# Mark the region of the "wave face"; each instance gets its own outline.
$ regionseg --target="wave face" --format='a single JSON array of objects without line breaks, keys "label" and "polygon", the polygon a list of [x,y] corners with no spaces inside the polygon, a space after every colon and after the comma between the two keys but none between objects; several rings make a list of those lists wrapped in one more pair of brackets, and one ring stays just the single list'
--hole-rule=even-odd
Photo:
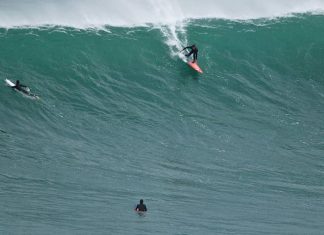
[{"label": "wave face", "polygon": [[99,27],[104,25],[119,26],[136,26],[149,23],[158,24],[171,24],[188,19],[214,18],[235,19],[248,19],[265,18],[283,16],[291,13],[324,12],[324,2],[321,0],[274,0],[270,1],[250,0],[206,0],[198,2],[191,0],[137,0],[133,1],[125,0],[114,1],[98,0],[27,0],[23,1],[17,0],[2,0],[0,4],[0,27],[35,26],[44,25],[60,25],[80,28],[95,27]]},{"label": "wave face", "polygon": [[[232,21],[224,19],[196,19],[179,25],[135,27],[110,27],[81,30],[76,28],[56,26],[51,27],[0,29],[0,79],[19,80],[30,87],[32,92],[40,96],[40,100],[31,100],[8,88],[2,82],[0,96],[0,233],[5,234],[79,234],[132,234],[139,229],[141,234],[198,234],[320,234],[324,229],[323,193],[324,73],[324,15],[299,14],[294,17],[245,21]],[[193,42],[199,46],[199,63],[204,71],[204,75],[198,75],[188,67],[178,55],[177,50],[185,44]],[[150,211],[145,217],[139,217],[131,210],[141,197]],[[26,11],[26,20],[31,13]],[[180,1],[173,4],[185,5]]]}]

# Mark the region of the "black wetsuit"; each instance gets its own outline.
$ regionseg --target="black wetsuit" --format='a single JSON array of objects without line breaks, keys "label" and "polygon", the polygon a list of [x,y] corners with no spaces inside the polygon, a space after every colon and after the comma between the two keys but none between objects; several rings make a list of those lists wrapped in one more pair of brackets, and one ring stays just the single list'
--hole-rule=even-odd
[{"label": "black wetsuit", "polygon": [[184,55],[188,57],[192,54],[193,54],[193,62],[197,62],[196,61],[198,57],[198,48],[194,45],[190,46],[188,46],[183,49],[183,50],[187,49],[191,49],[191,50],[188,54]]},{"label": "black wetsuit", "polygon": [[27,86],[23,85],[20,85],[20,83],[16,83],[16,85],[11,88],[16,89],[26,94],[29,94],[29,91],[27,90]]},{"label": "black wetsuit", "polygon": [[138,204],[135,209],[137,211],[147,211],[146,205],[144,204]]}]

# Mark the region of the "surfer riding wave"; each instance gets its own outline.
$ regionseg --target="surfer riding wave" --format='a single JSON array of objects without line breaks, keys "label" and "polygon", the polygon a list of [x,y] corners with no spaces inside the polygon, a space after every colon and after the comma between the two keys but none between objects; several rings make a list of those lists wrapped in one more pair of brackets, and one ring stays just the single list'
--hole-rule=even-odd
[{"label": "surfer riding wave", "polygon": [[193,45],[185,47],[181,50],[181,52],[187,49],[191,49],[191,51],[187,54],[184,55],[187,57],[188,57],[193,54],[193,59],[192,63],[195,63],[197,61],[198,55],[198,49],[194,43]]}]

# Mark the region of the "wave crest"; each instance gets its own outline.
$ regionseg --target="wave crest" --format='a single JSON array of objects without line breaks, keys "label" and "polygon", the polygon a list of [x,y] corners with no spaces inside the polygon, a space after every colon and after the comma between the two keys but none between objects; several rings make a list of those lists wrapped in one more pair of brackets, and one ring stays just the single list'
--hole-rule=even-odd
[{"label": "wave crest", "polygon": [[18,0],[3,0],[0,4],[0,27],[9,28],[7,27],[50,25],[61,25],[79,28],[92,27],[96,27],[105,25],[118,26],[136,26],[148,24],[174,24],[185,19],[210,18],[239,19],[248,19],[265,18],[283,16],[291,13],[320,12],[324,12],[324,2],[320,0],[274,0],[270,1],[250,0],[242,0],[239,2],[236,0],[204,0],[199,2],[191,0],[136,0],[132,1],[126,0],[113,1],[97,0],[33,0],[22,1]]}]

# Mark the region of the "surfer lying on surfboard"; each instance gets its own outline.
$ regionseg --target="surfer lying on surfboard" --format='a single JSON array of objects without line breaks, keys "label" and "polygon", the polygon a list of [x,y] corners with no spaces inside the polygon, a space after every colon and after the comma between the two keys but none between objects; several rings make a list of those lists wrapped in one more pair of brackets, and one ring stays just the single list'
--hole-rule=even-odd
[{"label": "surfer lying on surfboard", "polygon": [[30,91],[28,87],[19,83],[21,82],[18,80],[17,79],[15,86],[12,86],[12,88],[16,89],[24,93],[29,95]]},{"label": "surfer lying on surfboard", "polygon": [[14,83],[8,79],[5,79],[6,84],[14,90],[17,91],[25,96],[26,96],[33,99],[38,99],[40,98],[36,95],[32,93],[31,92],[29,88],[30,87],[28,87],[24,85],[20,84],[19,80],[16,81],[16,83]]},{"label": "surfer lying on surfboard", "polygon": [[191,49],[191,51],[187,54],[184,56],[189,57],[192,53],[193,55],[193,59],[192,63],[195,63],[197,61],[198,53],[198,49],[194,43],[192,46],[188,46],[183,48],[181,51],[181,52],[187,49]]}]

